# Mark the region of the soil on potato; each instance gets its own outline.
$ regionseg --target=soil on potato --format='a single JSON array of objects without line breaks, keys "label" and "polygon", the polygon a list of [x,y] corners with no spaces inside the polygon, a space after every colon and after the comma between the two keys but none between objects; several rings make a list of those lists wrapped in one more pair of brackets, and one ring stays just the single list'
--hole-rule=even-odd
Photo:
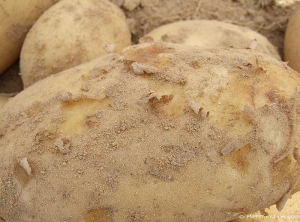
[{"label": "soil on potato", "polygon": [[[181,20],[202,19],[219,20],[242,26],[246,26],[255,30],[267,37],[277,48],[283,58],[283,44],[284,34],[289,17],[294,10],[300,8],[300,2],[294,4],[286,7],[282,7],[275,4],[275,0],[110,0],[122,8],[126,15],[132,35],[133,44],[138,42],[139,38],[143,36],[153,29],[161,25]],[[17,92],[22,89],[19,75],[10,75],[4,74],[0,76],[0,93],[7,92]]]}]

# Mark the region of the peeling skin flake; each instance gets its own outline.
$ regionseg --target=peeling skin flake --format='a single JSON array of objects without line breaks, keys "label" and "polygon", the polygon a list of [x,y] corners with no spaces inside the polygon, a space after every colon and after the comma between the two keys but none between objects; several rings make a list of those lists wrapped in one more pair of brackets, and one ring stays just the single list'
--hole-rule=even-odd
[{"label": "peeling skin flake", "polygon": [[255,39],[251,41],[250,42],[248,48],[254,50],[256,50],[258,46],[258,43],[256,39]]},{"label": "peeling skin flake", "polygon": [[222,155],[228,155],[234,151],[237,150],[238,146],[238,144],[237,139],[234,139],[224,147],[221,151]]},{"label": "peeling skin flake", "polygon": [[22,159],[19,163],[22,168],[26,171],[28,175],[31,175],[31,171],[32,171],[30,166],[26,157],[22,158]]},{"label": "peeling skin flake", "polygon": [[157,101],[155,102],[165,103],[169,101],[173,98],[173,95],[165,95],[160,93],[150,92],[148,95],[142,98],[137,102],[140,104],[145,104],[149,102],[149,101],[154,102],[155,99]]},{"label": "peeling skin flake", "polygon": [[114,53],[115,51],[116,46],[113,44],[105,44],[103,47],[104,50],[108,53]]},{"label": "peeling skin flake", "polygon": [[56,140],[54,144],[58,149],[61,153],[66,154],[71,152],[71,144],[69,140],[65,138],[60,138]]},{"label": "peeling skin flake", "polygon": [[198,114],[201,107],[200,105],[193,101],[191,101],[190,100],[189,105],[196,114]]},{"label": "peeling skin flake", "polygon": [[[282,62],[283,65],[286,70],[287,70],[290,74],[292,69],[288,66],[289,61],[285,61],[287,62]],[[298,87],[297,86],[297,88],[298,88]]]},{"label": "peeling skin flake", "polygon": [[86,92],[90,91],[90,86],[88,84],[84,83],[82,83],[81,88],[81,90]]},{"label": "peeling skin flake", "polygon": [[276,207],[278,211],[281,211],[284,207],[291,194],[291,190],[284,195],[283,196],[276,204]]},{"label": "peeling skin flake", "polygon": [[137,62],[132,63],[131,65],[133,69],[133,71],[135,74],[139,74],[139,75],[143,74],[147,73],[145,74],[157,73],[157,68],[152,66],[141,64]]},{"label": "peeling skin flake", "polygon": [[203,117],[208,117],[209,115],[209,111],[208,111],[200,105],[193,101],[191,101],[190,100],[189,105],[195,113],[196,114],[198,115],[200,112],[200,116]]},{"label": "peeling skin flake", "polygon": [[72,93],[68,92],[64,92],[61,96],[61,100],[64,101],[70,101],[72,98]]}]

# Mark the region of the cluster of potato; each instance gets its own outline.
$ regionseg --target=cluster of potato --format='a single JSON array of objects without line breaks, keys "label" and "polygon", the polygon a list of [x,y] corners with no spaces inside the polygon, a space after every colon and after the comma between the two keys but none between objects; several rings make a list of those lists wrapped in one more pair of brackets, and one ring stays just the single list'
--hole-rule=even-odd
[{"label": "cluster of potato", "polygon": [[[176,22],[159,27],[146,34],[137,45],[131,45],[131,36],[125,15],[119,7],[107,0],[63,0],[59,1],[37,1],[26,5],[27,9],[22,11],[20,2],[6,1],[0,4],[0,10],[4,11],[0,32],[0,54],[3,58],[0,64],[0,72],[4,71],[20,56],[21,76],[26,89],[9,100],[4,94],[0,96],[0,221],[78,221],[83,222],[102,221],[106,222],[133,221],[147,222],[158,221],[251,221],[247,215],[262,214],[276,214],[283,209],[288,214],[299,215],[300,167],[300,69],[299,65],[300,35],[300,10],[292,17],[286,31],[284,60],[291,63],[282,62],[276,48],[262,35],[248,28],[217,21],[200,20]],[[9,35],[13,26],[18,39],[15,43]],[[18,19],[11,14],[16,12],[23,13]],[[275,221],[266,216],[263,221]]]},{"label": "cluster of potato", "polygon": [[26,35],[30,28],[43,12],[53,5],[57,0],[24,0],[19,2],[11,1],[1,1],[0,6],[0,49],[0,74],[2,73],[18,59]]}]

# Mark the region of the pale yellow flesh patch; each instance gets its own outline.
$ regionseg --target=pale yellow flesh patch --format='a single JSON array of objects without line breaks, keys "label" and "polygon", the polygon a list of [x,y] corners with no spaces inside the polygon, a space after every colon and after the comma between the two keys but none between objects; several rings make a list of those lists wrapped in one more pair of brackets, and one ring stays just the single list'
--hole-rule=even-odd
[{"label": "pale yellow flesh patch", "polygon": [[98,110],[101,108],[105,109],[109,106],[108,104],[108,100],[101,100],[103,101],[88,99],[81,99],[83,100],[67,102],[63,104],[63,109],[64,115],[66,119],[65,120],[61,125],[60,127],[61,133],[65,136],[67,136],[73,134],[82,135],[88,128],[86,121],[88,116],[93,114]]}]

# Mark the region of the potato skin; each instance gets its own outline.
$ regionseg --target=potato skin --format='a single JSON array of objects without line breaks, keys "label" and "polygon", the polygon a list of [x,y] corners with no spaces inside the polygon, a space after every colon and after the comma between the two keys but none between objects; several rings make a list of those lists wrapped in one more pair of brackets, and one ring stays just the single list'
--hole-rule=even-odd
[{"label": "potato skin", "polygon": [[107,44],[114,44],[117,52],[131,44],[131,35],[123,12],[115,5],[107,0],[62,0],[45,12],[34,25],[27,36],[22,49],[20,63],[21,73],[25,88],[38,81],[48,76],[70,68],[98,57],[107,53],[103,47]]},{"label": "potato skin", "polygon": [[0,6],[0,59],[0,75],[19,58],[24,39],[27,33],[31,27],[43,12],[53,5],[58,0],[32,0],[12,1],[1,1]]},{"label": "potato skin", "polygon": [[213,20],[191,20],[189,21],[184,21],[176,22],[164,25],[157,28],[149,32],[146,36],[150,36],[156,41],[160,40],[161,36],[167,34],[171,42],[176,43],[180,43],[190,45],[197,45],[206,48],[224,47],[247,48],[252,40],[256,39],[258,43],[257,51],[274,57],[281,61],[280,55],[274,46],[267,40],[267,38],[255,31],[249,28],[231,24],[224,22]]},{"label": "potato skin", "polygon": [[300,118],[296,112],[300,107],[299,93],[300,75],[275,59],[246,49],[202,49],[196,46],[156,42],[129,47],[120,54],[111,54],[47,78],[26,89],[8,102],[0,112],[0,147],[2,151],[0,158],[1,197],[0,206],[0,216],[8,221],[120,221],[155,221],[174,222],[189,221],[193,222],[226,221],[236,218],[239,214],[258,211],[276,203],[294,186],[299,176],[299,164],[292,156],[294,149],[300,142]]},{"label": "potato skin", "polygon": [[300,57],[300,40],[299,42],[300,36],[300,10],[298,9],[290,18],[287,27],[285,35],[284,44],[284,59],[289,62],[288,65],[297,71],[300,72],[300,61],[299,63]]},{"label": "potato skin", "polygon": [[270,209],[266,209],[267,216],[260,215],[259,213],[253,214],[248,216],[246,215],[240,219],[236,219],[231,222],[254,222],[258,221],[267,222],[289,221],[293,220],[295,221],[299,220],[300,216],[300,192],[299,192],[292,195],[291,199],[288,200],[283,210],[279,212],[276,208],[276,206],[271,206]]}]

